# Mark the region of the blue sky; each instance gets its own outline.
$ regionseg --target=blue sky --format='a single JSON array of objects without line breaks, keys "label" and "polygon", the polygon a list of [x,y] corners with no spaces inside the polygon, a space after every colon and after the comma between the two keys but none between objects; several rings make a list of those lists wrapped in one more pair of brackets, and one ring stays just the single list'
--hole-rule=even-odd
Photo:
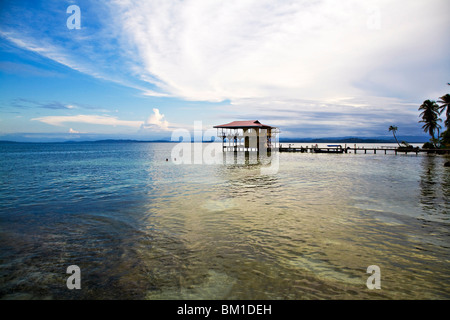
[{"label": "blue sky", "polygon": [[[450,4],[448,0],[368,1],[347,0],[289,1],[259,0],[213,1],[209,0],[161,1],[18,1],[2,0],[0,7],[0,139],[27,141],[78,140],[111,138],[148,140],[169,138],[174,130],[181,128],[192,129],[195,121],[202,121],[205,128],[235,120],[258,119],[264,123],[280,127],[283,137],[390,136],[387,127],[396,124],[400,136],[427,136],[420,128],[418,107],[426,99],[436,100],[448,92],[450,79],[450,42],[448,37]],[[80,29],[68,29],[67,22],[74,13],[66,10],[71,4],[80,7]]]}]

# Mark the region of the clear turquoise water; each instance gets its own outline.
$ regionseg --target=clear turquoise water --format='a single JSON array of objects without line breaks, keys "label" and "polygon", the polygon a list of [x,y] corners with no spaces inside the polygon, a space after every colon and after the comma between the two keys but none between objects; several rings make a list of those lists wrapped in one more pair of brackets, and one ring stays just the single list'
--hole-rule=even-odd
[{"label": "clear turquoise water", "polygon": [[[323,154],[280,153],[278,172],[262,174],[263,164],[175,164],[170,160],[173,143],[78,143],[74,144],[0,144],[0,297],[5,299],[450,299],[450,169],[443,166],[448,157],[420,155],[348,154],[335,155]],[[69,290],[66,286],[68,265],[78,265],[81,270],[81,290]],[[377,264],[381,271],[381,290],[368,290],[366,268]]]}]

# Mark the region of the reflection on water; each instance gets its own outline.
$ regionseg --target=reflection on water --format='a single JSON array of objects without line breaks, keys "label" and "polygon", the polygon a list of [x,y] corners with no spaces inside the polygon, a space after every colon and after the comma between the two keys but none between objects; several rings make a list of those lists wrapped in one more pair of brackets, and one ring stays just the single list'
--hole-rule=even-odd
[{"label": "reflection on water", "polygon": [[[114,144],[3,146],[0,173],[0,249],[0,296],[7,299],[31,298],[70,299],[384,299],[445,299],[450,297],[449,254],[450,233],[448,226],[450,170],[443,167],[444,157],[422,155],[375,155],[279,154],[279,166],[275,172],[260,170],[272,164],[262,161],[251,163],[237,161],[208,165],[178,165],[164,160],[170,156],[171,144],[130,144]],[[77,264],[82,270],[82,290],[67,291],[65,267]],[[368,265],[378,265],[381,270],[381,290],[370,291],[366,286]]]},{"label": "reflection on water", "polygon": [[449,170],[442,165],[442,157],[438,157],[431,155],[423,158],[422,163],[422,172],[420,178],[421,197],[420,199],[421,203],[427,210],[428,215],[431,213],[443,219],[448,219],[449,208],[447,199],[450,197],[449,186],[449,181],[450,177]]}]

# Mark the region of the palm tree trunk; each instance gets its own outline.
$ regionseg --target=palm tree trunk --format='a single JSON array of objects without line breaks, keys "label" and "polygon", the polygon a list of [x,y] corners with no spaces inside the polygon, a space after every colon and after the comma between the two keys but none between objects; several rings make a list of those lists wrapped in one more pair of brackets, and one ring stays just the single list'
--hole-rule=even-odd
[{"label": "palm tree trunk", "polygon": [[393,132],[394,137],[398,145],[400,146],[400,145],[396,137],[395,132]]},{"label": "palm tree trunk", "polygon": [[[438,133],[437,131],[437,138],[438,136],[437,141],[439,144],[440,131],[438,127],[437,129]],[[437,144],[436,147],[438,147]]]}]

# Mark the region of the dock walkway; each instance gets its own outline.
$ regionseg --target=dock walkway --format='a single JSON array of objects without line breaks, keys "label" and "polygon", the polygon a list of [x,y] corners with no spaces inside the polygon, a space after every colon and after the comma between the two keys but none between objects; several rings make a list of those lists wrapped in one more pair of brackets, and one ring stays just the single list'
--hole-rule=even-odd
[{"label": "dock walkway", "polygon": [[393,154],[397,155],[399,153],[407,154],[410,153],[415,153],[416,155],[420,153],[437,154],[450,154],[450,149],[426,149],[415,147],[417,148],[408,148],[386,147],[375,147],[371,148],[361,147],[318,147],[314,146],[298,147],[285,147],[281,146],[279,149],[279,152],[290,152],[313,153],[328,153],[332,154],[337,153],[362,153],[367,154],[368,152],[372,154],[377,154],[377,152],[387,154]]}]

